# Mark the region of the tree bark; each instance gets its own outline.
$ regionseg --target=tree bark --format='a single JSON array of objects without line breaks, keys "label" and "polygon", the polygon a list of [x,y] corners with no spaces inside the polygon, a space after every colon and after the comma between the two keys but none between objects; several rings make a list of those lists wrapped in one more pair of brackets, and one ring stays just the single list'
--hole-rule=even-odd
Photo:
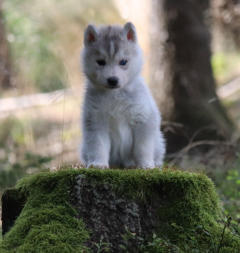
[{"label": "tree bark", "polygon": [[[165,0],[161,1],[153,1],[153,7],[157,14],[157,20],[155,21],[158,25],[158,32],[153,41],[153,65],[163,69],[153,75],[153,84],[158,95],[157,98],[164,122],[163,126],[164,128],[168,146],[168,153],[174,152],[182,148],[194,139],[195,140],[224,139],[229,138],[234,127],[218,98],[216,92],[212,69],[210,62],[211,55],[210,44],[210,36],[207,24],[205,22],[205,14],[209,7],[209,0],[184,0],[180,1],[176,0]],[[156,54],[156,50],[163,50],[162,54]]]},{"label": "tree bark", "polygon": [[0,0],[0,89],[4,88],[8,88],[11,87],[11,68],[10,55],[8,42],[6,38],[6,34],[5,30],[4,19],[2,9],[2,0]]}]

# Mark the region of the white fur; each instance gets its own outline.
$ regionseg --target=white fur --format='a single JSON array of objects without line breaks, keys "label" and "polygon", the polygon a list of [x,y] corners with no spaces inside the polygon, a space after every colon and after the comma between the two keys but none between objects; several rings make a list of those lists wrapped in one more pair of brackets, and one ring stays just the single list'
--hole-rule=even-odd
[{"label": "white fur", "polygon": [[[151,94],[140,75],[142,64],[142,54],[137,42],[135,27],[131,23],[127,23],[124,27],[113,26],[97,28],[91,25],[86,29],[84,42],[85,46],[83,53],[83,63],[84,69],[87,79],[86,91],[83,109],[83,139],[81,151],[81,159],[86,167],[97,167],[101,168],[116,167],[126,167],[149,168],[161,167],[165,153],[165,142],[162,134],[160,130],[160,114]],[[118,86],[114,89],[109,89],[107,79],[113,76],[119,79]],[[96,61],[103,58],[107,63],[103,66],[99,66]],[[127,59],[127,65],[122,67],[119,63],[121,59]],[[132,33],[127,37],[128,32]]]}]

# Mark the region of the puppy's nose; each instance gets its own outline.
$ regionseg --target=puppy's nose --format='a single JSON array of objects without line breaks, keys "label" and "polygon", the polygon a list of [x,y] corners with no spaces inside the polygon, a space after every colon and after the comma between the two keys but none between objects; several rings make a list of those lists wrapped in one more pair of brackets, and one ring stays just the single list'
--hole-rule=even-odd
[{"label": "puppy's nose", "polygon": [[111,88],[113,88],[117,87],[118,83],[118,78],[114,76],[113,77],[109,77],[107,80],[108,84]]}]

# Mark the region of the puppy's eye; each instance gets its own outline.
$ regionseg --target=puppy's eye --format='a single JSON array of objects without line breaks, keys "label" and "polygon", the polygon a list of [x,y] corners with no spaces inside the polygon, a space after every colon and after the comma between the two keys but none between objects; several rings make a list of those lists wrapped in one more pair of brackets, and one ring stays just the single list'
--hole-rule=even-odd
[{"label": "puppy's eye", "polygon": [[122,59],[121,61],[120,59],[119,65],[123,66],[127,64],[128,61],[124,59]]},{"label": "puppy's eye", "polygon": [[97,64],[101,66],[102,66],[106,65],[106,61],[102,59],[98,60],[96,60]]}]

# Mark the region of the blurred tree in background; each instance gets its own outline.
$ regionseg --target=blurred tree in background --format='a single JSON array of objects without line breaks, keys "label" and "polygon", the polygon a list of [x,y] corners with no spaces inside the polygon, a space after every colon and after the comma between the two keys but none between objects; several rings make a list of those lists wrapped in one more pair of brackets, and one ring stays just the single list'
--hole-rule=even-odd
[{"label": "blurred tree in background", "polygon": [[108,8],[102,8],[102,2],[98,0],[82,0],[79,2],[75,0],[63,1],[51,0],[53,1],[23,0],[12,0],[10,1],[5,1],[3,6],[4,14],[6,21],[6,28],[13,58],[14,79],[17,86],[22,93],[48,92],[68,87],[74,85],[79,85],[80,81],[79,76],[79,55],[82,42],[82,31],[87,24],[92,21],[97,24],[113,22],[120,19],[118,14],[111,0],[106,0],[105,4]]},{"label": "blurred tree in background", "polygon": [[8,42],[6,37],[5,26],[5,22],[3,17],[2,8],[2,0],[0,2],[0,89],[5,88],[10,88],[11,86],[11,65],[9,47]]},{"label": "blurred tree in background", "polygon": [[[154,85],[156,90],[158,90],[158,100],[165,125],[165,133],[168,145],[168,152],[174,152],[188,145],[191,141],[229,139],[234,128],[233,124],[222,105],[216,93],[216,88],[211,65],[211,55],[210,44],[211,40],[206,16],[210,4],[210,0],[195,0],[197,1],[185,0],[181,1],[175,0],[166,0],[164,1],[153,1],[155,8],[159,26],[160,32],[156,34],[161,38],[154,39],[154,48],[157,48],[156,41],[162,47],[163,57],[154,51],[154,63],[162,69],[160,74],[155,75]],[[161,82],[159,82],[159,75],[163,76]]]},{"label": "blurred tree in background", "polygon": [[4,8],[4,14],[7,26],[6,27],[12,55],[14,60],[13,62],[14,74],[14,82],[18,88],[26,93],[30,91],[35,91],[48,92],[66,87],[65,69],[63,64],[54,47],[54,43],[56,39],[55,35],[49,31],[50,27],[49,26],[45,26],[40,22],[41,15],[41,11],[37,12],[32,9],[34,3],[27,0],[23,1],[15,0],[5,1],[3,6]]}]

